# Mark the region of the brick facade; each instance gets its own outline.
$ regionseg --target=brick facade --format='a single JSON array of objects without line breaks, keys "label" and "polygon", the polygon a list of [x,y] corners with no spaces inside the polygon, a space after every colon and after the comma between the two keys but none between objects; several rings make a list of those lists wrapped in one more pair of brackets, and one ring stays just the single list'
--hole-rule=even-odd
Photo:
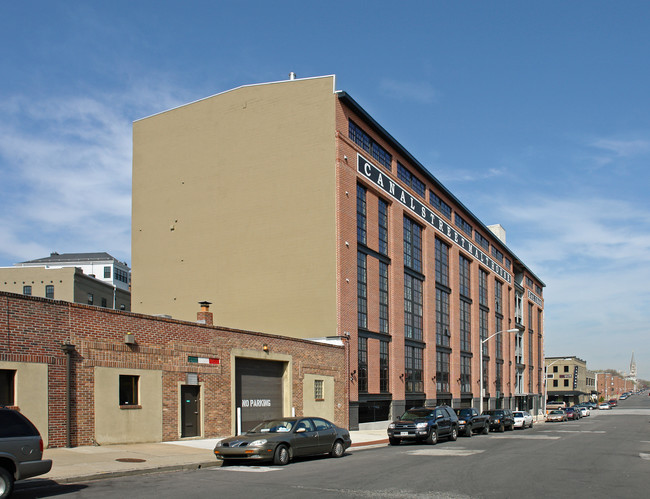
[{"label": "brick facade", "polygon": [[[306,374],[327,375],[334,379],[333,421],[337,424],[346,426],[348,412],[345,391],[345,347],[254,332],[222,328],[206,324],[199,324],[19,295],[0,292],[0,370],[6,362],[47,364],[48,391],[46,400],[48,445],[54,447],[66,446],[66,356],[60,345],[67,343],[74,345],[71,361],[71,445],[76,446],[94,444],[96,435],[95,367],[162,371],[162,441],[177,440],[179,436],[178,385],[185,382],[188,373],[196,373],[201,384],[203,418],[202,436],[206,438],[231,434],[234,428],[233,415],[232,351],[264,352],[263,345],[267,345],[268,351],[291,359],[291,382],[290,405],[299,416],[303,409],[303,379]],[[220,359],[217,365],[188,363],[188,356]],[[124,343],[127,332],[133,335],[136,344]],[[202,320],[206,320],[206,312],[200,312]]]}]

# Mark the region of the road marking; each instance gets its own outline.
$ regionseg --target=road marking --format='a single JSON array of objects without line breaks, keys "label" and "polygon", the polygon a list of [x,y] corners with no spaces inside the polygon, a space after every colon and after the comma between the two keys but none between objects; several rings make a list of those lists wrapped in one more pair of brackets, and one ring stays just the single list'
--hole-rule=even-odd
[{"label": "road marking", "polygon": [[453,456],[464,457],[482,453],[484,450],[453,449],[420,449],[418,450],[408,451],[407,454],[412,455],[440,456],[448,457]]},{"label": "road marking", "polygon": [[639,455],[642,459],[646,460],[650,460],[650,454],[642,453],[639,454]]},{"label": "road marking", "polygon": [[248,466],[232,466],[226,465],[228,466],[217,468],[221,471],[249,472],[252,473],[262,473],[276,471],[281,471],[283,468],[275,467],[270,467]]},{"label": "road marking", "polygon": [[602,434],[606,433],[606,431],[598,430],[544,430],[545,432],[562,433],[587,433]]},{"label": "road marking", "polygon": [[558,436],[540,435],[518,435],[514,436],[508,435],[490,435],[490,439],[498,438],[504,439],[508,439],[512,438],[519,439],[549,439],[554,440],[562,438]]}]

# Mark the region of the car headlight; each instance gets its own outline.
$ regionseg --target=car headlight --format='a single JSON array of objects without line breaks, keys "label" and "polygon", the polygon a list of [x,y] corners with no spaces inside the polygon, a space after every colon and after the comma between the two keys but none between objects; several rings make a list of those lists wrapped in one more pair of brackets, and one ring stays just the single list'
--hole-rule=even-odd
[{"label": "car headlight", "polygon": [[423,429],[427,427],[429,425],[425,422],[419,422],[421,423],[416,423],[416,428],[419,429]]},{"label": "car headlight", "polygon": [[462,425],[462,424],[466,424],[466,421],[461,419],[461,420],[458,421],[458,423]]},{"label": "car headlight", "polygon": [[252,442],[247,446],[250,447],[260,447],[266,444],[268,440],[264,439],[260,439]]},{"label": "car headlight", "polygon": [[388,429],[394,429],[395,427],[395,423],[390,423],[388,427]]},{"label": "car headlight", "polygon": [[217,441],[215,446],[218,447],[222,447],[222,440],[218,440],[220,441]]},{"label": "car headlight", "polygon": [[500,423],[500,419],[495,419],[495,423]]}]

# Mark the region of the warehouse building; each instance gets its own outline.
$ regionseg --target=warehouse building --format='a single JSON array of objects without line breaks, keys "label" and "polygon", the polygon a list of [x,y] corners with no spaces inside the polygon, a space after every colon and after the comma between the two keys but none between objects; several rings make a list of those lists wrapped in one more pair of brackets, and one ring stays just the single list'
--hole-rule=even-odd
[{"label": "warehouse building", "polygon": [[480,357],[483,361],[483,407],[508,407],[538,411],[543,391],[543,282],[506,246],[504,229],[499,224],[488,228],[347,93],[336,89],[334,75],[239,87],[135,122],[133,131],[132,310],[187,319],[193,314],[190,304],[204,298],[213,302],[218,324],[303,338],[338,337],[346,341],[350,426],[387,420],[411,405],[446,403],[455,406],[479,406],[481,381]]}]

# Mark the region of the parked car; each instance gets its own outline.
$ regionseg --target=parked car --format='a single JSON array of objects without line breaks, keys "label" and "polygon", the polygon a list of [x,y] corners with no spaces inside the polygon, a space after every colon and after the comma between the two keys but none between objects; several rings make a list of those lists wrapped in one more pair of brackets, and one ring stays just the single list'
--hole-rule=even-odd
[{"label": "parked car", "polygon": [[493,410],[488,410],[482,411],[484,415],[490,415],[490,430],[494,430],[496,431],[503,432],[506,430],[514,430],[514,419],[512,411],[508,409],[497,409]]},{"label": "parked car", "polygon": [[42,438],[39,432],[29,419],[19,412],[5,407],[0,407],[0,498],[9,497],[12,493],[15,481],[41,475],[49,472],[52,466],[52,460],[42,459],[44,447]]},{"label": "parked car", "polygon": [[610,410],[611,408],[611,406],[606,402],[602,402],[604,403],[600,403],[598,407],[599,410]]},{"label": "parked car", "polygon": [[458,418],[459,434],[471,437],[473,433],[489,434],[489,416],[479,414],[477,410],[473,408],[456,408],[454,411]]},{"label": "parked car", "polygon": [[453,441],[457,439],[459,428],[458,418],[452,409],[447,406],[439,406],[435,407],[422,407],[412,408],[408,410],[397,420],[391,423],[387,430],[390,445],[399,445],[403,440],[425,442],[431,444],[436,444],[440,438],[446,438]]},{"label": "parked car", "polygon": [[514,423],[514,428],[520,428],[525,429],[526,427],[533,428],[533,417],[526,411],[513,411]]},{"label": "parked car", "polygon": [[580,410],[574,407],[569,407],[564,410],[566,414],[568,419],[575,420],[577,420],[581,418]]},{"label": "parked car", "polygon": [[548,422],[560,422],[567,421],[567,415],[563,410],[557,409],[556,410],[552,410],[548,415],[547,413],[546,420]]},{"label": "parked car", "polygon": [[226,463],[232,460],[268,460],[277,465],[286,465],[295,457],[329,453],[333,457],[340,457],[344,455],[346,449],[350,447],[351,441],[348,430],[338,427],[329,421],[322,418],[310,417],[290,417],[268,420],[264,421],[242,435],[232,436],[217,442],[214,451],[216,458]]},{"label": "parked car", "polygon": [[617,399],[613,399],[615,398],[608,400],[608,404],[610,405],[610,408],[616,407],[618,402]]},{"label": "parked car", "polygon": [[586,406],[577,406],[577,407],[579,410],[582,417],[585,417],[590,416],[590,409]]}]

